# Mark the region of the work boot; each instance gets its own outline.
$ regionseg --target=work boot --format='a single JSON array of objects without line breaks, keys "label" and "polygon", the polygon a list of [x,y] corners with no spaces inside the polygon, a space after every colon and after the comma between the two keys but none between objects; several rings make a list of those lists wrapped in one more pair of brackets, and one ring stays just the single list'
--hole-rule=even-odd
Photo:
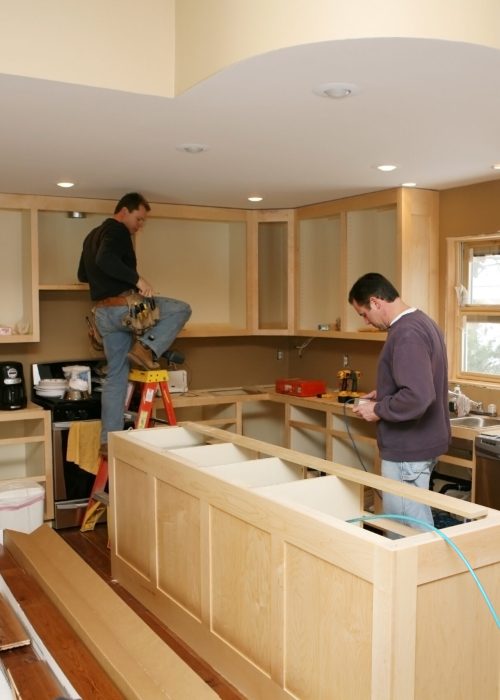
[{"label": "work boot", "polygon": [[160,368],[160,364],[155,361],[152,350],[137,340],[133,345],[128,354],[128,358],[131,365],[138,369],[145,370],[156,370]]}]

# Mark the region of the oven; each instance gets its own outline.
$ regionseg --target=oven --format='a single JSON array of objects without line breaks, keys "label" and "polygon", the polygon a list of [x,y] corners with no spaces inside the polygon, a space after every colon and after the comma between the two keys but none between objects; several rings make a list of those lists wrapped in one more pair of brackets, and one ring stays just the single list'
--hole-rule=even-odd
[{"label": "oven", "polygon": [[[89,360],[79,360],[32,364],[33,384],[32,401],[51,411],[52,422],[54,512],[54,528],[58,529],[81,526],[94,482],[95,476],[67,459],[67,449],[69,432],[72,422],[100,419],[101,410],[101,387],[103,375],[103,361]],[[83,365],[91,368],[91,394],[86,398],[75,400],[64,398],[53,398],[37,395],[33,389],[41,379],[53,379],[64,377],[63,368],[69,365]]]}]

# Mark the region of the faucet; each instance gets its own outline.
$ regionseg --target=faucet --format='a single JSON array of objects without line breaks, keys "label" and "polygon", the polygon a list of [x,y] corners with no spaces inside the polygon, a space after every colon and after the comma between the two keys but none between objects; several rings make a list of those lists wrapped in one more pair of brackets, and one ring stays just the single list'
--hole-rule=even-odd
[{"label": "faucet", "polygon": [[453,407],[452,412],[457,414],[459,417],[471,414],[476,415],[490,416],[495,417],[497,414],[495,405],[488,406],[488,410],[484,410],[482,401],[477,402],[472,400],[464,394],[463,394],[459,385],[456,385],[453,391],[449,390],[448,393],[449,398],[453,399],[450,403]]}]

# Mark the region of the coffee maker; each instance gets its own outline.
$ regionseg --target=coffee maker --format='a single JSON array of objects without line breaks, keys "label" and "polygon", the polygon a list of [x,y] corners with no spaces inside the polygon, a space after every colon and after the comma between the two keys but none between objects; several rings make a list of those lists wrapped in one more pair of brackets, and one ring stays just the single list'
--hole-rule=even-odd
[{"label": "coffee maker", "polygon": [[24,381],[22,364],[18,362],[0,362],[0,410],[13,410],[26,408],[27,403],[27,399]]}]

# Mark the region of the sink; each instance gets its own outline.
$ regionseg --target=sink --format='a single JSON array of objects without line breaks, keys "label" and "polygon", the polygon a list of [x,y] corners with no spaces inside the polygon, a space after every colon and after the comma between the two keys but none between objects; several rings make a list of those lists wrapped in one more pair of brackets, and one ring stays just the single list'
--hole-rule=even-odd
[{"label": "sink", "polygon": [[500,427],[500,417],[485,416],[477,415],[470,415],[468,416],[452,418],[450,420],[451,426],[464,427],[475,429],[480,429],[490,427]]}]

